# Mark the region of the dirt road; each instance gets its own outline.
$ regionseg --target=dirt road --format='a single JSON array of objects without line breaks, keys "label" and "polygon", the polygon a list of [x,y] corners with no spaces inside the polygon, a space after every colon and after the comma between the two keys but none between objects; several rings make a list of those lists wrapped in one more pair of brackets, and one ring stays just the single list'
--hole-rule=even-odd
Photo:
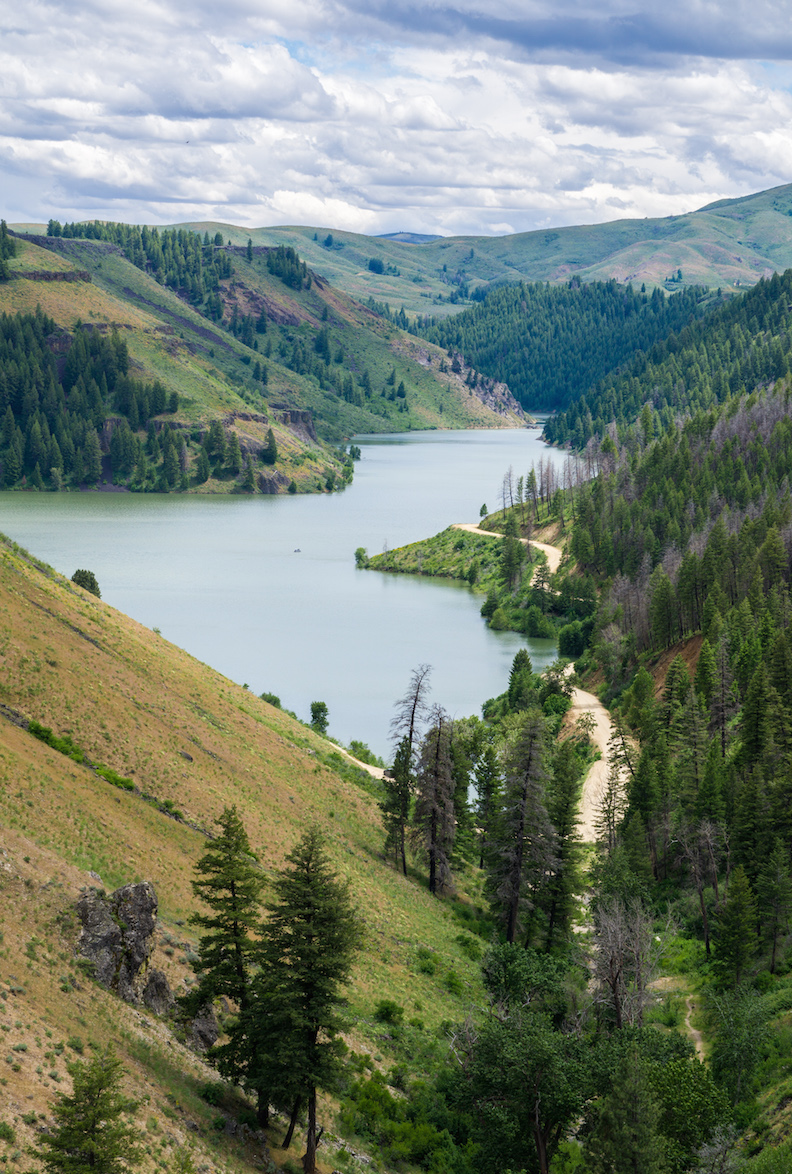
[{"label": "dirt road", "polygon": [[[555,573],[559,568],[562,558],[562,552],[556,547],[540,542],[520,538],[521,542],[543,552],[546,555],[550,572]],[[454,528],[469,532],[500,539],[504,535],[491,531],[483,530],[475,523],[458,523],[453,525]]]},{"label": "dirt road", "polygon": [[608,772],[607,749],[612,730],[612,723],[607,710],[596,696],[575,687],[572,693],[572,704],[568,712],[569,720],[573,723],[587,711],[593,715],[595,724],[590,736],[596,747],[600,750],[602,757],[592,765],[584,781],[578,821],[581,839],[585,842],[593,842],[596,837],[596,821],[597,813],[606,784]]}]

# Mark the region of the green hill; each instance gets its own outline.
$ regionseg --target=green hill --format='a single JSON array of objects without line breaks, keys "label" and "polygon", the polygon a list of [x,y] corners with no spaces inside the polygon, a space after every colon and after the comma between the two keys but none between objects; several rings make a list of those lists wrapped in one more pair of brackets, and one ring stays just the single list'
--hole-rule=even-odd
[{"label": "green hill", "polygon": [[[38,236],[9,238],[16,253],[4,262],[8,278],[0,281],[0,311],[9,316],[39,311],[47,317],[48,342],[41,338],[34,362],[23,330],[0,378],[0,410],[11,408],[20,468],[7,459],[13,436],[3,434],[4,484],[16,484],[20,478],[50,487],[50,456],[35,460],[27,438],[35,415],[40,432],[56,435],[60,409],[95,428],[105,457],[115,428],[126,420],[134,435],[120,469],[105,465],[100,476],[140,489],[269,492],[326,490],[349,479],[351,464],[334,446],[355,433],[448,427],[488,427],[521,424],[522,414],[506,389],[481,379],[475,387],[445,369],[444,352],[411,336],[312,275],[290,252],[205,245],[193,233],[163,233],[165,269],[158,262],[159,233],[147,233],[150,257],[137,244],[141,231],[118,226],[122,241]],[[125,354],[122,386],[89,369],[77,371],[87,407],[65,402],[72,388],[63,388],[63,402],[45,409],[42,400],[51,377],[57,387],[76,336],[121,340]],[[172,442],[180,467],[165,470],[165,444],[152,442],[151,430]],[[73,469],[66,459],[60,470],[66,484],[80,482],[85,459]],[[207,434],[213,420],[222,426],[226,442],[212,446]],[[147,413],[130,408],[132,391],[138,402],[146,386]],[[265,454],[271,429],[276,461]],[[201,447],[207,449],[208,467],[200,465]],[[82,451],[83,437],[75,433],[71,442]],[[158,402],[151,392],[153,386],[163,389]],[[176,403],[164,416],[162,406]]]},{"label": "green hill", "polygon": [[594,225],[569,226],[499,237],[444,237],[418,244],[324,228],[288,226],[250,230],[227,225],[198,223],[189,225],[202,233],[220,231],[236,245],[244,245],[249,235],[257,245],[292,245],[315,271],[352,296],[363,301],[370,297],[413,314],[453,313],[474,292],[518,280],[564,282],[575,274],[585,281],[614,279],[620,283],[677,289],[681,283],[735,291],[792,265],[792,184],[736,199],[721,201],[683,215],[661,218],[629,219]]}]

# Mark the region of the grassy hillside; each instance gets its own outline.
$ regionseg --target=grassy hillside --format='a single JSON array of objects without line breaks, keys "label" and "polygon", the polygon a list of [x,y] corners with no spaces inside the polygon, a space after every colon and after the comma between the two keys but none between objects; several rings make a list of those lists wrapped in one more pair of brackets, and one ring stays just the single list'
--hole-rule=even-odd
[{"label": "grassy hillside", "polygon": [[[82,975],[73,953],[75,930],[70,910],[82,887],[101,883],[108,891],[123,883],[150,879],[160,896],[158,943],[153,963],[165,970],[176,990],[191,976],[185,960],[196,943],[187,919],[195,907],[190,885],[193,864],[203,850],[204,835],[226,804],[236,803],[266,874],[279,865],[304,828],[315,821],[326,831],[336,867],[349,880],[365,921],[366,939],[350,992],[349,1044],[375,1067],[387,1061],[391,1045],[372,1015],[378,999],[391,998],[423,1024],[406,1028],[416,1053],[432,1039],[440,1020],[458,1017],[479,989],[478,969],[457,941],[464,927],[455,905],[432,900],[421,881],[399,877],[380,857],[383,839],[373,782],[312,731],[64,579],[5,539],[0,554],[0,1024],[8,1057],[1,1073],[0,1116],[15,1130],[15,1142],[0,1140],[0,1161],[32,1139],[36,1114],[46,1114],[55,1092],[68,1087],[65,1060],[113,1040],[127,1068],[130,1092],[145,1103],[139,1118],[151,1151],[147,1168],[167,1168],[177,1145],[194,1141],[198,1168],[244,1170],[257,1162],[261,1151],[212,1128],[219,1114],[199,1094],[214,1075],[155,1018],[121,1003]],[[59,753],[23,727],[32,719],[71,739],[94,765],[100,764],[133,781],[133,792],[112,785],[94,770]],[[419,966],[420,948],[430,951],[435,967]],[[326,1106],[321,1118],[332,1129],[332,1115]],[[325,1163],[333,1162],[330,1149],[319,1151]]]},{"label": "grassy hillside", "polygon": [[[244,245],[249,236],[260,245],[293,245],[312,268],[360,301],[370,297],[411,313],[453,313],[465,300],[464,291],[519,280],[559,282],[577,273],[583,280],[608,280],[677,289],[679,269],[684,283],[736,290],[792,265],[792,184],[740,198],[718,202],[682,216],[623,220],[597,225],[572,226],[499,237],[447,237],[416,244],[322,228],[294,226],[250,230],[227,225],[203,224],[190,225],[202,232],[219,230],[235,244]],[[382,274],[369,270],[369,261],[382,262]]]},{"label": "grassy hillside", "polygon": [[[194,429],[217,415],[234,418],[237,431],[247,432],[242,414],[262,416],[286,454],[296,434],[290,411],[310,411],[319,438],[336,442],[360,431],[395,431],[441,427],[488,427],[520,424],[519,411],[506,390],[491,384],[470,390],[462,378],[440,370],[444,351],[415,339],[317,278],[294,290],[267,267],[268,250],[258,248],[248,261],[245,249],[223,247],[233,263],[233,275],[219,283],[221,322],[212,321],[149,273],[135,266],[110,242],[37,236],[18,240],[17,256],[10,260],[11,280],[0,285],[0,312],[33,311],[37,305],[68,330],[80,321],[102,331],[115,323],[127,343],[137,379],[159,379],[168,391],[177,390],[180,398],[179,422]],[[296,429],[299,447],[280,472],[310,489],[298,459],[312,448],[302,425]],[[83,275],[87,280],[52,280],[57,272]]]}]

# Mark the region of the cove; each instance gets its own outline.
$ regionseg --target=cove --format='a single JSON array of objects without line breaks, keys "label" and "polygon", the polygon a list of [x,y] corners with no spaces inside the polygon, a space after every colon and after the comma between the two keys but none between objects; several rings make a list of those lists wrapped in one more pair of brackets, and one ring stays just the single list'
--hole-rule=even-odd
[{"label": "cove", "polygon": [[309,721],[311,700],[324,700],[329,708],[329,733],[345,744],[356,737],[387,758],[393,702],[405,691],[412,669],[422,661],[433,665],[431,698],[457,717],[480,712],[481,702],[505,689],[513,655],[525,646],[537,670],[556,658],[555,643],[487,629],[479,614],[482,599],[460,583],[356,570],[353,551],[362,545],[372,554],[429,536],[457,521],[477,521],[482,503],[496,509],[505,470],[524,476],[542,457],[560,465],[567,455],[542,444],[535,429],[394,434],[354,438],[362,451],[351,487],[332,495],[268,497],[215,497],[100,493],[0,493],[0,530],[67,576],[80,566],[96,573],[103,599],[252,691],[277,693],[284,706]]}]

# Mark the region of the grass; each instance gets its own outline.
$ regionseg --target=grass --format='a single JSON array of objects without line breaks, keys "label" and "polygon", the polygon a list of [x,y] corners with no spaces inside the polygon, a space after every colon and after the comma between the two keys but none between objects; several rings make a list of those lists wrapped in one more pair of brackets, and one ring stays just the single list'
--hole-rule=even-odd
[{"label": "grass", "polygon": [[[124,1061],[131,1091],[177,1145],[191,1139],[185,1123],[197,1121],[196,1145],[232,1170],[249,1169],[246,1146],[211,1131],[213,1112],[200,1110],[197,1088],[216,1077],[154,1018],[128,1007],[95,985],[76,963],[73,904],[82,888],[101,883],[107,891],[129,881],[151,880],[159,896],[159,937],[152,964],[163,970],[176,991],[191,977],[186,959],[196,946],[189,918],[196,907],[191,888],[192,868],[224,804],[236,803],[268,877],[310,822],[325,828],[337,871],[350,880],[366,924],[365,946],[350,986],[348,1043],[360,1053],[377,1054],[384,1045],[371,1025],[377,1003],[389,998],[433,1036],[444,1020],[457,1020],[481,993],[473,936],[464,934],[451,906],[430,897],[421,878],[403,878],[382,859],[383,835],[376,800],[379,786],[308,728],[44,567],[11,542],[0,543],[0,879],[0,1037],[11,1062],[0,1064],[1,1098],[46,1115],[56,1091],[70,1087],[66,1064],[77,1040],[86,1054],[113,1041]],[[52,738],[135,783],[134,793],[122,789],[15,723],[15,714],[52,731]],[[32,1141],[34,1126],[11,1120],[21,1146]],[[426,973],[418,966],[418,949],[430,949],[435,973]],[[163,808],[169,803],[184,813],[185,822],[175,821]]]},{"label": "grass", "polygon": [[500,559],[500,544],[490,536],[476,534],[449,527],[436,536],[373,556],[366,564],[372,569],[397,573],[406,573],[448,578],[468,582],[474,589],[485,593],[498,582]]}]

